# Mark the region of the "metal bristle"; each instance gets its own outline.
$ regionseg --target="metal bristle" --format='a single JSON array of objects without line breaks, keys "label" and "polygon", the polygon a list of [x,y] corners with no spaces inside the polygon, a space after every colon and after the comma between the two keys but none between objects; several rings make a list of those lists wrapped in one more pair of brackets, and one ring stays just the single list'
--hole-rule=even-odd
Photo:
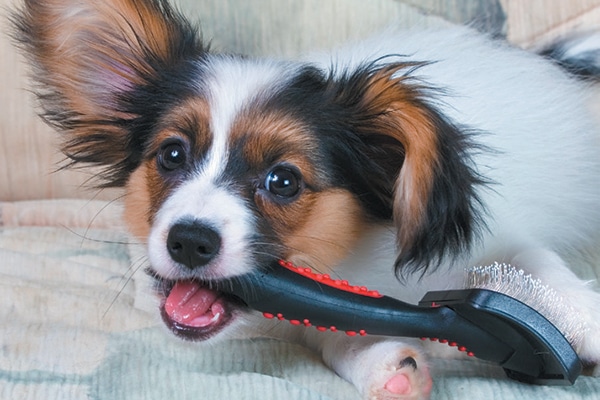
[{"label": "metal bristle", "polygon": [[471,267],[466,270],[466,278],[465,287],[490,290],[504,294],[522,302],[535,310],[542,315],[560,331],[574,348],[578,348],[585,334],[585,328],[577,310],[552,288],[543,284],[540,280],[509,264],[495,262],[493,265]]}]

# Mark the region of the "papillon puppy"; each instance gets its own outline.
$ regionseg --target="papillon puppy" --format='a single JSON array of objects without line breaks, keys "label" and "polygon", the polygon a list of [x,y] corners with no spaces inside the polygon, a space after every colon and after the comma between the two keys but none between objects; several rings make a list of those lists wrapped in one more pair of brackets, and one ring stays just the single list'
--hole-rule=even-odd
[{"label": "papillon puppy", "polygon": [[[201,39],[197,28],[164,0],[28,0],[14,18],[17,39],[31,59],[43,118],[64,134],[63,151],[73,163],[103,166],[101,186],[125,187],[124,218],[132,234],[147,245],[148,271],[155,281],[163,320],[177,336],[198,341],[235,337],[243,330],[301,342],[321,352],[325,362],[369,399],[427,399],[433,385],[421,345],[407,338],[353,337],[266,320],[231,297],[214,290],[211,285],[283,259],[412,302],[431,289],[462,288],[464,267],[509,262],[542,280],[574,306],[585,333],[576,350],[589,367],[600,362],[600,294],[571,271],[562,257],[597,242],[600,231],[600,131],[589,106],[591,87],[548,59],[513,48],[463,27],[403,32],[389,30],[369,40],[297,60],[261,59],[212,51]],[[597,56],[600,42],[597,37],[584,51]]]}]

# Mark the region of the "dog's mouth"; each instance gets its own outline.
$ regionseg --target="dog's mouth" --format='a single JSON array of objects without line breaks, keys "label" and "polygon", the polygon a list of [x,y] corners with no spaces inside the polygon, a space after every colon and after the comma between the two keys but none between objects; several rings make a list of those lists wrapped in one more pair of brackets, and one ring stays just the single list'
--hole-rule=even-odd
[{"label": "dog's mouth", "polygon": [[176,336],[189,340],[199,341],[207,339],[219,333],[232,322],[236,310],[242,306],[241,301],[232,296],[220,292],[211,288],[206,284],[196,280],[190,279],[177,281],[161,282],[159,293],[162,297],[160,309],[162,318],[165,323]]}]

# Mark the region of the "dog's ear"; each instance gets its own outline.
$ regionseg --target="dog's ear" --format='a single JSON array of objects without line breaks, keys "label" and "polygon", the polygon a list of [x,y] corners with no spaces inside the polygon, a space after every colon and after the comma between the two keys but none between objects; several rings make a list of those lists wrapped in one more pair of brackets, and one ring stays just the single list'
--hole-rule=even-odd
[{"label": "dog's ear", "polygon": [[127,171],[137,162],[133,146],[141,147],[140,138],[130,134],[132,125],[138,124],[142,108],[160,104],[165,94],[155,85],[187,59],[199,56],[205,50],[199,40],[197,31],[163,0],[138,1],[134,0],[25,0],[23,8],[13,16],[16,40],[24,49],[35,67],[32,76],[45,120],[65,133],[64,152],[72,161],[103,165],[107,168],[106,186],[122,185]]},{"label": "dog's ear", "polygon": [[[394,223],[397,228],[397,239],[400,252],[396,262],[397,274],[419,271],[423,273],[444,261],[468,250],[480,227],[481,206],[477,194],[477,186],[485,183],[472,164],[471,157],[476,148],[471,139],[474,133],[455,125],[441,114],[432,103],[438,93],[411,76],[412,72],[419,68],[420,64],[398,63],[379,65],[375,63],[367,65],[336,79],[337,99],[350,108],[355,132],[359,135],[372,159],[387,176],[378,178],[381,184],[373,186],[386,193],[379,193],[378,198],[390,198]],[[382,184],[386,180],[391,183]]]}]

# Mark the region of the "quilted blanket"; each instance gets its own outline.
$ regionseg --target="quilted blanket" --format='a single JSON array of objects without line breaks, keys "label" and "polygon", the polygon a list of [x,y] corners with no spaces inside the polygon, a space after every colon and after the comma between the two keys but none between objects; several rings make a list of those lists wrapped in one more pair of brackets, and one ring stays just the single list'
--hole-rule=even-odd
[{"label": "quilted blanket", "polygon": [[[128,238],[120,227],[119,206],[99,201],[60,200],[7,203],[0,203],[0,399],[70,400],[197,399],[306,399],[360,399],[355,389],[328,369],[315,353],[297,345],[261,338],[229,341],[207,347],[180,341],[172,337],[162,326],[155,311],[144,300],[149,294],[143,287],[141,276],[145,260],[131,254]],[[433,399],[524,399],[567,400],[600,398],[600,379],[581,376],[573,387],[531,386],[508,380],[499,367],[474,360],[432,360],[434,380]]]}]

